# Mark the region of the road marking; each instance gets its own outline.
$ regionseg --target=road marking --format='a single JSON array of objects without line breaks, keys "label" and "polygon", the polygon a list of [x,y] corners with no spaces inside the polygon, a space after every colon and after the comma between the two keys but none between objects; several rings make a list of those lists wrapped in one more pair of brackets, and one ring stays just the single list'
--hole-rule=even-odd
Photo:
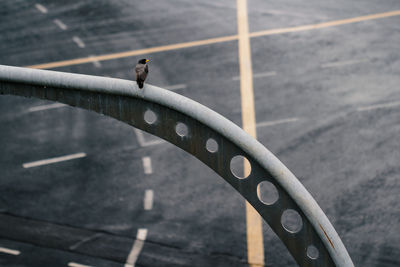
[{"label": "road marking", "polygon": [[150,157],[146,156],[147,157],[143,157],[142,160],[144,171],[145,174],[151,174],[153,173],[151,159]]},{"label": "road marking", "polygon": [[[265,77],[276,76],[276,72],[265,72],[263,73],[259,73],[253,74],[253,79],[256,78],[261,78]],[[236,77],[232,77],[232,80],[240,80],[240,76],[234,76]]]},{"label": "road marking", "polygon": [[[75,36],[71,39],[81,48],[84,48],[85,46],[84,42],[79,38],[80,37]],[[90,62],[94,62],[93,61],[97,60],[96,57],[90,57],[89,55],[89,59],[91,59]]]},{"label": "road marking", "polygon": [[41,12],[45,14],[48,12],[47,8],[40,4],[35,4],[35,7]]},{"label": "road marking", "polygon": [[[95,58],[87,57],[41,64],[26,66],[30,68],[43,69],[48,69],[81,64],[89,63],[94,60],[101,61],[116,59],[161,52],[193,47],[201,46],[219,43],[234,41],[238,39],[238,35],[229,35],[231,36],[226,36],[202,40],[180,43],[135,50],[107,54],[96,56]],[[303,31],[312,30],[336,26],[371,20],[385,18],[400,15],[400,10],[399,10],[351,18],[350,19],[338,20],[322,23],[285,28],[273,29],[249,33],[249,37],[253,38],[257,37]]]},{"label": "road marking", "polygon": [[147,190],[145,191],[144,202],[144,209],[147,210],[151,210],[153,208],[153,204],[154,194],[153,190]]},{"label": "road marking", "polygon": [[25,163],[23,164],[23,168],[28,168],[40,166],[50,164],[76,159],[86,157],[86,154],[84,153],[77,153],[75,154],[74,154],[58,157],[46,159],[28,163]]},{"label": "road marking", "polygon": [[60,29],[65,30],[68,28],[61,20],[57,19],[53,20],[53,21]]},{"label": "road marking", "polygon": [[58,108],[62,107],[66,107],[68,105],[60,103],[55,103],[53,104],[43,105],[32,107],[27,110],[30,112],[35,112],[45,110]]},{"label": "road marking", "polygon": [[321,65],[321,68],[328,68],[344,66],[357,64],[366,62],[370,61],[367,59],[364,59],[360,60],[353,60],[341,61],[328,63]]},{"label": "road marking", "polygon": [[299,26],[283,28],[266,30],[250,33],[250,37],[256,37],[272,35],[278,34],[282,34],[294,32],[313,30],[331,27],[349,24],[365,21],[384,18],[400,15],[400,10],[393,11],[380,13],[346,19],[331,21],[321,23]]},{"label": "road marking", "polygon": [[285,123],[295,122],[299,120],[298,118],[286,118],[288,119],[284,119],[272,121],[261,122],[256,124],[257,127],[265,127],[272,126]]},{"label": "road marking", "polygon": [[[237,0],[237,15],[238,33],[240,76],[240,85],[243,129],[256,139],[256,126],[254,102],[252,66],[250,44],[247,4],[247,0]],[[246,200],[247,253],[249,266],[264,266],[264,249],[261,217],[251,205]],[[244,173],[246,174],[250,173],[251,167],[247,161],[244,161]]]},{"label": "road marking", "polygon": [[0,247],[0,252],[3,253],[18,256],[16,255],[20,255],[22,253],[18,250],[10,249],[2,247]]},{"label": "road marking", "polygon": [[96,61],[96,57],[93,55],[88,56],[95,59],[92,61],[93,65],[97,68],[99,68],[103,65],[97,60]]},{"label": "road marking", "polygon": [[102,236],[102,233],[97,233],[93,235],[83,239],[74,244],[69,247],[70,250],[74,250],[76,249],[83,244],[93,240],[100,236]]},{"label": "road marking", "polygon": [[91,267],[93,266],[85,265],[73,262],[69,262],[68,265],[70,267]]},{"label": "road marking", "polygon": [[159,139],[150,141],[146,141],[143,132],[140,130],[135,128],[134,130],[137,138],[138,140],[139,145],[142,147],[146,147],[166,143],[166,141],[162,139]]},{"label": "road marking", "polygon": [[142,228],[138,230],[136,239],[129,254],[125,264],[124,267],[134,267],[140,253],[142,249],[147,236],[147,229]]},{"label": "road marking", "polygon": [[357,111],[366,111],[378,109],[384,108],[388,108],[400,106],[400,101],[396,101],[394,102],[393,102],[381,104],[372,105],[363,107],[357,108]]},{"label": "road marking", "polygon": [[174,85],[162,87],[162,88],[173,91],[173,90],[186,89],[187,87],[187,85],[185,84],[176,84],[178,85]]}]

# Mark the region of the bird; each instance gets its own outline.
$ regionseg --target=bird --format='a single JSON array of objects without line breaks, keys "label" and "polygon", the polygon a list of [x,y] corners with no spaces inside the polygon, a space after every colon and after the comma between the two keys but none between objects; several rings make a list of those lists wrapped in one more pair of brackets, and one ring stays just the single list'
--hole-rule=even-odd
[{"label": "bird", "polygon": [[147,77],[149,71],[147,63],[150,60],[146,59],[142,59],[140,60],[139,60],[135,68],[136,76],[136,81],[138,85],[139,88],[142,89],[144,84],[144,82]]}]

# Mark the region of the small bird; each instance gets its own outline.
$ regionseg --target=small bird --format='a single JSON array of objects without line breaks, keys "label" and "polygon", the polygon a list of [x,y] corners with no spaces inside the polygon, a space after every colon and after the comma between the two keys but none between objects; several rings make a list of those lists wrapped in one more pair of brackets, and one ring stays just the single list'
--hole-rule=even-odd
[{"label": "small bird", "polygon": [[147,59],[143,59],[139,60],[135,68],[136,76],[136,80],[139,88],[142,89],[144,84],[144,82],[147,77],[148,71],[149,73],[147,62],[149,62],[149,60]]}]

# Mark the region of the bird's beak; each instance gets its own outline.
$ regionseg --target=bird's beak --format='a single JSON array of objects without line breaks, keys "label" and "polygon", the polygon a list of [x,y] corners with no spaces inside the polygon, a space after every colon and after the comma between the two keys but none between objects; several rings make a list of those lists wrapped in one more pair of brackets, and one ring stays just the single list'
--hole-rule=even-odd
[{"label": "bird's beak", "polygon": [[146,59],[146,63],[150,61]]}]

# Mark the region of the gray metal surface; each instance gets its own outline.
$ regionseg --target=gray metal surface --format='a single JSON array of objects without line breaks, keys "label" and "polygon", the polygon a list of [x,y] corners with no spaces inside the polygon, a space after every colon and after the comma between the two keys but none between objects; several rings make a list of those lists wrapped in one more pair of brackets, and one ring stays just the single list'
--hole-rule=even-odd
[{"label": "gray metal surface", "polygon": [[[174,93],[146,84],[143,90],[138,90],[136,83],[132,81],[83,75],[5,66],[0,66],[0,93],[47,99],[90,110],[113,117],[164,139],[195,156],[216,172],[237,190],[256,209],[284,243],[300,266],[354,266],[342,242],[326,216],[312,197],[292,173],[271,153],[261,144],[227,119],[196,102]],[[231,158],[241,154],[249,160],[252,171],[246,179],[238,179],[232,172],[230,166]],[[278,191],[279,197],[275,203],[269,205],[262,203],[257,193],[259,184],[264,181],[270,181]],[[301,217],[303,227],[295,233],[285,229],[282,224],[282,214],[287,210],[295,210]],[[206,142],[211,138],[218,143],[218,150],[213,153],[206,149]],[[318,249],[318,257],[313,259],[307,255],[307,249],[312,245]],[[145,120],[145,114],[150,111],[155,114],[156,119],[152,124]],[[183,136],[178,133],[176,125],[185,124],[187,132]]]}]

